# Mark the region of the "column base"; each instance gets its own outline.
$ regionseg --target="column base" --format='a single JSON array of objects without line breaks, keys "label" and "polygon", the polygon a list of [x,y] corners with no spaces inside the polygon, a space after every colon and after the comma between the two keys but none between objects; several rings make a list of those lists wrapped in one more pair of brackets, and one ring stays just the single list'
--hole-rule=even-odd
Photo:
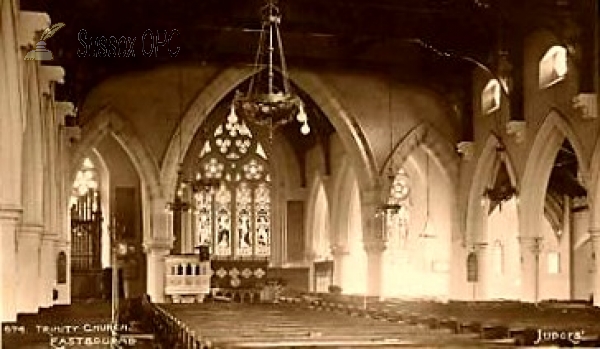
[{"label": "column base", "polygon": [[147,293],[152,302],[161,303],[165,302],[165,275],[166,271],[165,266],[165,257],[170,253],[170,246],[165,246],[156,244],[146,245],[147,269]]},{"label": "column base", "polygon": [[370,297],[381,297],[382,293],[383,259],[383,252],[385,251],[386,245],[384,241],[378,240],[373,241],[365,241],[364,246],[367,256],[367,291],[366,295]]},{"label": "column base", "polygon": [[11,322],[16,321],[17,317],[17,262],[16,264],[17,256],[16,245],[17,223],[20,218],[22,213],[20,209],[9,207],[0,207],[0,259],[1,263],[0,267],[2,278],[2,287],[0,287],[0,321],[7,322]]},{"label": "column base", "polygon": [[39,271],[40,266],[39,259],[40,255],[39,253],[44,227],[39,225],[22,225],[18,234],[17,259],[18,262],[17,267],[19,277],[17,281],[17,308],[19,313],[36,313],[39,305],[37,294],[30,291],[39,289],[39,282],[40,278]]},{"label": "column base", "polygon": [[53,235],[44,235],[42,238],[40,253],[40,272],[41,272],[38,291],[39,303],[40,308],[52,306],[54,302],[53,297],[53,292],[55,285],[56,264],[55,251],[55,245],[56,237]]},{"label": "column base", "polygon": [[[55,243],[56,252],[54,256],[58,256],[60,252],[64,252],[66,256],[67,261],[66,266],[66,283],[58,283],[58,274],[56,277],[56,282],[54,287],[58,292],[57,299],[52,303],[58,305],[66,305],[71,304],[71,263],[70,259],[71,253],[70,248],[70,244],[68,241],[60,240]],[[55,269],[58,270],[58,264]]]}]

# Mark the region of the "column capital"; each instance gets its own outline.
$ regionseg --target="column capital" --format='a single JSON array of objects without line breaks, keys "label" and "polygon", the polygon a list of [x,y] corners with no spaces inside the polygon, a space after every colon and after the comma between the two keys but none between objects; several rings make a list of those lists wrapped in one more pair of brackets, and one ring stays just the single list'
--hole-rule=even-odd
[{"label": "column capital", "polygon": [[363,241],[363,245],[365,250],[367,254],[382,254],[385,250],[387,246],[386,242],[383,240],[375,239],[371,239],[373,240],[367,240]]},{"label": "column capital", "polygon": [[519,236],[518,239],[521,246],[528,248],[532,253],[538,254],[541,250],[541,246],[543,239],[542,237],[526,236]]},{"label": "column capital", "polygon": [[521,143],[525,141],[526,137],[526,122],[521,120],[511,120],[506,123],[506,134],[514,136],[517,143]]},{"label": "column capital", "polygon": [[466,161],[470,161],[473,159],[475,148],[475,143],[471,141],[462,141],[457,144],[456,147],[457,152],[461,155],[463,160]]},{"label": "column capital", "polygon": [[0,204],[0,220],[14,220],[16,221],[20,219],[22,214],[23,210],[21,206],[15,205]]},{"label": "column capital", "polygon": [[162,253],[167,255],[173,247],[174,238],[169,238],[167,239],[155,239],[144,241],[143,246],[146,253]]},{"label": "column capital", "polygon": [[43,235],[44,231],[44,227],[43,225],[35,224],[30,224],[26,223],[21,225],[18,235],[20,237],[39,239],[41,242],[41,238]]},{"label": "column capital", "polygon": [[382,187],[379,186],[363,190],[360,191],[361,205],[363,207],[368,207],[377,208],[384,201],[382,197]]},{"label": "column capital", "polygon": [[341,244],[333,244],[335,245],[331,245],[331,254],[334,256],[339,256],[348,255],[350,252],[347,245]]},{"label": "column capital", "polygon": [[68,116],[76,116],[76,113],[75,108],[72,102],[64,101],[59,101],[55,102],[55,108],[58,118],[59,122],[62,126],[66,124],[65,119]]},{"label": "column capital", "polygon": [[489,246],[489,243],[485,242],[474,242],[470,243],[470,251],[473,252],[477,253],[481,251],[485,251]]},{"label": "column capital", "polygon": [[64,68],[60,66],[48,66],[42,65],[39,72],[40,88],[43,94],[50,95],[50,87],[52,83],[57,83],[64,84],[64,80],[65,72]]},{"label": "column capital", "polygon": [[71,245],[70,242],[63,238],[56,240],[56,244],[57,248],[62,249],[70,249]]},{"label": "column capital", "polygon": [[19,27],[18,42],[20,46],[29,49],[36,45],[40,38],[38,34],[51,25],[50,16],[46,13],[29,11],[20,11],[19,18]]},{"label": "column capital", "polygon": [[596,241],[600,241],[600,227],[590,227],[589,230],[589,235],[591,239]]}]

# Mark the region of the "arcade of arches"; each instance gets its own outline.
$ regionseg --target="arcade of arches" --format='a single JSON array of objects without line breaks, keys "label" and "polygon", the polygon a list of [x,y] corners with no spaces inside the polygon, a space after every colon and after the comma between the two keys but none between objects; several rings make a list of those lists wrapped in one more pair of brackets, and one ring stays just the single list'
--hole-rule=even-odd
[{"label": "arcade of arches", "polygon": [[[547,32],[532,34],[523,47],[524,118],[510,118],[511,105],[499,84],[489,84],[490,75],[474,67],[471,118],[462,117],[449,99],[434,90],[395,79],[393,75],[347,69],[328,70],[294,67],[289,76],[306,103],[312,133],[302,137],[295,124],[276,129],[273,134],[245,120],[228,120],[229,104],[235,90],[249,79],[249,70],[235,66],[169,64],[150,70],[114,76],[96,86],[77,111],[70,102],[55,100],[55,87],[69,77],[62,68],[23,60],[36,32],[46,25],[43,16],[31,13],[12,18],[12,2],[3,1],[0,40],[0,246],[2,250],[2,321],[13,321],[17,315],[86,298],[103,297],[103,269],[120,267],[127,297],[148,293],[154,301],[165,301],[165,259],[170,255],[196,253],[195,247],[206,242],[216,259],[265,261],[268,272],[286,280],[288,287],[324,293],[334,284],[345,293],[416,299],[517,299],[527,301],[546,299],[586,299],[600,305],[600,123],[596,107],[597,94],[579,92],[578,77],[597,72],[585,71],[554,48],[560,42]],[[111,233],[124,243],[123,259],[111,260]],[[180,178],[200,178],[205,185],[191,191]],[[184,199],[192,209],[169,211],[167,205]],[[463,138],[464,122],[472,122],[472,139]],[[574,98],[585,105],[585,111],[572,103]]]}]

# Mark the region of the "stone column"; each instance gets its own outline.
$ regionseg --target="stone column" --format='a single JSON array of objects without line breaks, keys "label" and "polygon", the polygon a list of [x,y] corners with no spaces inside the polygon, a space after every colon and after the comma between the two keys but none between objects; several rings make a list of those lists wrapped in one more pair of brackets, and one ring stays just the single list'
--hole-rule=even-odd
[{"label": "stone column", "polygon": [[165,285],[165,258],[169,253],[172,246],[172,241],[165,241],[155,240],[155,241],[147,243],[144,246],[147,257],[147,293],[153,302],[165,302],[165,295],[164,291]]},{"label": "stone column", "polygon": [[363,228],[363,245],[365,249],[367,257],[367,295],[372,296],[381,296],[382,292],[383,261],[383,253],[386,247],[386,239],[384,227],[384,221],[379,210],[379,207],[382,201],[381,197],[381,191],[378,189],[367,191],[361,191],[361,204]]},{"label": "stone column", "polygon": [[53,289],[55,288],[56,272],[56,251],[55,247],[57,239],[55,234],[46,234],[42,236],[40,254],[40,275],[38,292],[39,300],[39,306],[42,308],[47,308],[53,306]]},{"label": "stone column", "polygon": [[[58,292],[58,298],[54,302],[54,304],[71,304],[71,256],[70,241],[64,241],[64,239],[61,239],[55,242],[55,246],[54,263],[56,264],[58,256],[61,251],[65,253],[67,261],[66,266],[66,283],[58,284],[58,274],[56,277],[57,282],[55,287]],[[58,270],[58,264],[55,269]]]},{"label": "stone column", "polygon": [[590,235],[590,239],[592,244],[593,258],[594,267],[593,280],[592,284],[593,286],[593,300],[594,306],[600,306],[600,227],[594,227],[589,229]]},{"label": "stone column", "polygon": [[349,255],[349,251],[347,245],[338,244],[331,247],[331,253],[333,257],[334,263],[334,272],[333,281],[334,285],[340,286],[341,288],[344,283],[345,279],[347,274],[345,268],[345,262]]},{"label": "stone column", "polygon": [[52,266],[56,272],[58,255],[62,250],[67,256],[67,284],[60,284],[54,283],[54,287],[58,292],[58,297],[55,301],[56,304],[71,304],[70,269],[70,242],[71,238],[70,234],[70,223],[69,200],[70,199],[72,183],[70,183],[70,149],[71,142],[75,139],[79,129],[78,127],[67,126],[66,117],[76,115],[73,103],[69,102],[56,102],[56,110],[57,120],[59,124],[57,164],[56,166],[58,191],[57,196],[58,201],[56,210],[58,214],[57,223],[57,236],[54,256]]},{"label": "stone column", "polygon": [[16,256],[16,234],[18,223],[20,219],[21,213],[20,209],[3,206],[0,206],[0,242],[1,254],[0,259],[2,263],[1,267],[2,285],[0,288],[0,310],[1,320],[4,322],[16,321],[17,309],[17,298],[16,293],[17,277],[16,273],[17,269]]},{"label": "stone column", "polygon": [[17,296],[17,305],[19,313],[36,313],[38,310],[38,298],[37,294],[34,290],[39,289],[40,271],[40,266],[39,251],[41,247],[41,238],[44,230],[42,226],[30,225],[21,225],[18,235],[17,262],[18,269]]},{"label": "stone column", "polygon": [[491,276],[492,268],[490,268],[491,262],[490,258],[489,247],[487,243],[480,243],[476,244],[474,248],[477,255],[478,269],[478,281],[476,287],[476,293],[475,298],[478,300],[484,300],[489,298],[489,291]]},{"label": "stone column", "polygon": [[56,269],[56,243],[61,236],[70,232],[62,232],[63,228],[61,216],[65,213],[60,208],[68,202],[62,202],[62,190],[60,177],[62,176],[59,149],[60,137],[59,133],[60,121],[57,115],[56,104],[54,100],[54,89],[56,83],[64,83],[64,68],[57,66],[40,66],[38,73],[39,79],[39,88],[41,92],[42,116],[44,123],[43,131],[44,137],[45,162],[43,199],[44,205],[44,224],[45,228],[40,251],[40,275],[38,293],[40,307],[49,307],[53,305],[52,294],[55,287]]},{"label": "stone column", "polygon": [[[19,312],[28,313],[35,313],[38,309],[38,298],[36,293],[30,291],[39,289],[39,253],[42,235],[44,231],[43,218],[43,145],[41,102],[38,79],[38,71],[39,63],[35,61],[26,61],[24,65],[23,76],[25,99],[26,124],[24,137],[23,158],[23,170],[24,176],[22,184],[23,206],[23,215],[17,243],[18,279],[17,307]],[[20,14],[19,42],[23,56],[36,45],[37,34],[50,25],[50,20],[47,14],[23,11]]]},{"label": "stone column", "polygon": [[16,241],[18,225],[22,212],[21,206],[22,154],[22,138],[24,123],[22,111],[22,89],[20,51],[16,40],[18,30],[14,14],[18,12],[14,1],[0,1],[0,66],[2,70],[0,81],[0,262],[0,278],[2,285],[0,289],[0,321],[15,321],[17,312],[16,286],[17,288],[16,261]]},{"label": "stone column", "polygon": [[542,237],[520,237],[519,241],[521,245],[521,289],[522,291],[521,300],[531,302],[538,302],[540,280],[539,279],[539,258],[541,250]]},{"label": "stone column", "polygon": [[587,240],[589,236],[590,213],[588,208],[582,208],[572,213],[572,225],[570,247],[570,259],[571,285],[571,299],[589,299],[592,288],[590,276],[590,253],[588,250]]},{"label": "stone column", "polygon": [[382,293],[383,275],[383,254],[386,248],[385,242],[381,240],[373,240],[369,241],[365,241],[364,246],[367,256],[367,295],[380,297]]},{"label": "stone column", "polygon": [[166,210],[166,201],[162,198],[157,198],[146,208],[152,210],[151,219],[151,236],[144,243],[144,248],[147,260],[147,293],[153,302],[165,302],[165,297],[164,291],[165,283],[165,258],[173,247],[174,238],[170,228],[170,215]]}]

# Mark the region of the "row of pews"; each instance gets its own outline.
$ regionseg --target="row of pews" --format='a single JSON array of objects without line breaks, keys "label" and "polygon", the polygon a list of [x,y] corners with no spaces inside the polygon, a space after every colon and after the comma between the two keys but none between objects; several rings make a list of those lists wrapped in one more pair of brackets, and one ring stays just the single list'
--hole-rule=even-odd
[{"label": "row of pews", "polygon": [[583,304],[567,303],[547,303],[531,304],[511,301],[469,302],[402,301],[396,300],[380,301],[374,298],[325,294],[289,294],[280,298],[280,302],[275,304],[206,303],[202,304],[154,304],[147,302],[144,306],[156,335],[165,347],[197,349],[204,348],[333,347],[485,347],[505,347],[537,345],[591,347],[600,345],[600,310]]},{"label": "row of pews", "polygon": [[425,300],[421,301],[410,301],[392,300],[380,301],[376,298],[323,294],[297,294],[280,298],[284,302],[294,304],[302,304],[312,309],[344,313],[353,316],[359,316],[396,322],[427,326],[433,329],[445,328],[456,334],[475,333],[482,340],[497,344],[502,343],[517,345],[546,345],[596,347],[600,345],[600,309],[582,302],[542,302],[535,304],[516,301],[456,301],[442,302]]},{"label": "row of pews", "polygon": [[455,347],[459,348],[474,347],[506,347],[505,341],[483,339],[476,333],[464,331],[459,333],[446,326],[431,326],[414,321],[405,322],[383,311],[372,308],[373,303],[366,309],[345,304],[329,302],[312,298],[283,298],[281,303],[273,304],[210,303],[198,304],[158,304],[146,303],[147,318],[152,320],[155,334],[165,347],[197,349],[213,348],[326,347],[334,348],[363,347]]}]

